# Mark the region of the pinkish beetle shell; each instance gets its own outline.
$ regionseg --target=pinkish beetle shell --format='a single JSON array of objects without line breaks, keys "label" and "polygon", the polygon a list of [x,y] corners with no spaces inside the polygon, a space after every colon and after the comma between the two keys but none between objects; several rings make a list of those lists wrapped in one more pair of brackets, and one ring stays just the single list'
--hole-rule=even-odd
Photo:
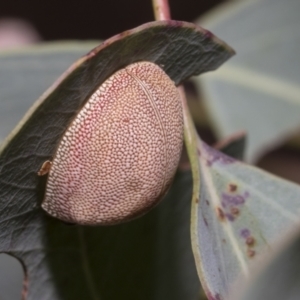
[{"label": "pinkish beetle shell", "polygon": [[53,159],[49,172],[44,200],[42,204],[43,209],[51,215],[67,222],[89,225],[101,225],[116,224],[132,219],[145,213],[157,203],[166,193],[171,183],[179,162],[183,139],[183,117],[180,96],[173,82],[158,65],[148,62],[138,62],[130,65],[116,72],[101,85],[92,95],[70,125],[64,134]]}]

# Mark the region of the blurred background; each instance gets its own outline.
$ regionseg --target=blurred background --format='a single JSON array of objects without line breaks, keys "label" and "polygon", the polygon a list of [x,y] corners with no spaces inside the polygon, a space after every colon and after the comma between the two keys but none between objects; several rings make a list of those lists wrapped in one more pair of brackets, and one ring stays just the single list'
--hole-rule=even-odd
[{"label": "blurred background", "polygon": [[[54,0],[50,2],[39,1],[37,0],[20,1],[15,0],[11,1],[4,0],[1,4],[0,19],[8,19],[22,20],[29,23],[31,27],[35,29],[41,40],[46,41],[68,39],[105,39],[120,32],[137,26],[143,23],[148,22],[154,19],[151,0],[144,1],[136,0],[121,1],[115,0],[109,0],[95,1],[91,0],[79,1],[64,1]],[[173,19],[189,21],[193,21],[201,14],[223,1],[217,0],[208,1],[186,0],[170,0],[171,10]]]}]

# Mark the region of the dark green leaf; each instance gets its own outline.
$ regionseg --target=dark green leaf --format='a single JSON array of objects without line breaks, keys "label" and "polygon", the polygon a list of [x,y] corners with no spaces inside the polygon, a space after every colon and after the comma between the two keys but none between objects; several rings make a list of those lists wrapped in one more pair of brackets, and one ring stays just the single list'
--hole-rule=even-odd
[{"label": "dark green leaf", "polygon": [[0,50],[0,103],[1,107],[0,130],[0,141],[2,141],[10,132],[28,109],[41,94],[54,82],[57,77],[69,67],[71,63],[97,45],[96,42],[54,42],[24,47],[17,51]]},{"label": "dark green leaf", "polygon": [[[2,146],[0,157],[0,218],[3,228],[0,240],[0,251],[11,253],[23,261],[28,275],[28,299],[170,299],[192,299],[198,291],[198,281],[194,272],[187,229],[189,220],[188,215],[182,208],[178,209],[181,202],[188,207],[187,201],[190,197],[191,182],[189,177],[177,178],[170,192],[168,209],[162,207],[166,201],[150,214],[133,222],[119,226],[91,228],[76,226],[69,226],[49,217],[41,210],[40,205],[44,192],[45,178],[38,177],[37,173],[43,162],[52,156],[65,129],[94,90],[111,74],[126,65],[136,61],[146,60],[154,62],[162,66],[166,72],[177,84],[190,76],[214,69],[231,56],[232,50],[208,32],[188,23],[172,21],[150,23],[116,36],[105,42],[78,61],[46,92],[30,110]],[[178,212],[172,215],[172,209]]]}]

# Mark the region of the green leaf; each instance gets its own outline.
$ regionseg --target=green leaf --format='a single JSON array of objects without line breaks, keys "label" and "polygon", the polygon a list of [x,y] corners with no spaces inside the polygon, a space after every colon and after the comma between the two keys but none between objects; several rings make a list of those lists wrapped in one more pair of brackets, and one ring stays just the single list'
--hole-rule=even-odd
[{"label": "green leaf", "polygon": [[74,60],[81,56],[97,45],[96,42],[53,42],[33,46],[29,46],[16,50],[0,50],[0,102],[1,108],[0,129],[0,141],[4,139],[10,132],[28,109],[33,103],[55,80]]},{"label": "green leaf", "polygon": [[236,1],[222,6],[198,21],[197,23],[211,30],[226,40],[237,51],[237,55],[219,70],[195,80],[196,84],[204,95],[205,103],[212,118],[214,127],[219,138],[223,138],[240,130],[246,130],[248,137],[248,145],[246,155],[247,161],[253,161],[268,150],[276,145],[285,141],[300,128],[300,89],[299,85],[300,71],[300,61],[299,57],[300,39],[299,31],[300,23],[299,13],[300,9],[300,1],[296,0],[281,1],[277,0],[268,0],[256,1],[248,0],[246,1]]},{"label": "green leaf", "polygon": [[259,263],[252,267],[252,273],[250,277],[247,281],[243,282],[239,279],[239,287],[236,283],[236,290],[230,299],[239,300],[253,300],[251,299],[262,300],[268,299],[277,300],[293,300],[300,299],[300,229],[299,225],[281,238],[274,252],[264,254]]},{"label": "green leaf", "polygon": [[193,201],[192,224],[192,237],[194,253],[196,259],[198,271],[203,286],[210,299],[225,299],[230,285],[241,275],[249,276],[249,263],[261,253],[267,249],[272,249],[274,241],[287,229],[299,221],[300,201],[300,186],[284,180],[236,160],[210,147],[198,138],[198,157],[200,173],[200,192],[198,196],[199,201]]},{"label": "green leaf", "polygon": [[[185,142],[190,160],[193,177],[192,215],[191,230],[193,251],[199,276],[208,299],[213,300],[227,299],[228,291],[234,282],[242,275],[249,276],[249,266],[251,261],[256,259],[263,252],[274,248],[274,243],[286,230],[299,222],[300,200],[300,186],[274,176],[254,167],[249,166],[210,147],[200,140],[194,126],[185,101],[184,100]],[[237,140],[231,139],[236,147],[243,139],[243,135],[236,135]],[[240,154],[242,147],[233,148],[240,149],[236,153]],[[224,148],[225,143],[219,145],[219,148]],[[227,145],[233,144],[229,140]]]},{"label": "green leaf", "polygon": [[[175,179],[174,185],[170,191],[168,209],[162,207],[167,200],[151,213],[133,222],[117,226],[88,228],[79,226],[71,227],[49,217],[41,210],[40,205],[44,192],[45,178],[38,177],[37,173],[43,162],[52,156],[65,129],[92,92],[111,74],[125,65],[142,60],[152,61],[162,66],[166,72],[177,84],[190,76],[216,68],[233,54],[232,50],[210,33],[191,24],[175,21],[149,23],[111,38],[93,50],[70,67],[42,96],[28,112],[3,145],[0,155],[0,220],[3,229],[0,238],[0,251],[10,253],[22,261],[27,272],[28,299],[171,299],[192,299],[199,290],[198,280],[195,275],[187,231],[189,218],[180,205],[182,200],[185,207],[190,196],[191,178],[187,175]],[[176,213],[170,213],[174,209]]]},{"label": "green leaf", "polygon": [[42,244],[40,240],[35,240],[35,246],[39,243],[43,251],[38,251],[42,260],[34,255],[25,256],[27,265],[34,268],[31,275],[40,274],[39,278],[31,278],[31,292],[33,293],[37,290],[39,294],[31,295],[32,299],[39,299],[45,289],[49,295],[49,299],[170,299],[193,299],[199,290],[199,282],[196,272],[190,244],[189,227],[191,188],[191,177],[189,173],[181,173],[176,176],[173,187],[163,202],[148,214],[143,217],[131,222],[115,226],[105,227],[98,227],[68,226],[56,220],[49,218],[40,239],[46,239],[46,244]]}]

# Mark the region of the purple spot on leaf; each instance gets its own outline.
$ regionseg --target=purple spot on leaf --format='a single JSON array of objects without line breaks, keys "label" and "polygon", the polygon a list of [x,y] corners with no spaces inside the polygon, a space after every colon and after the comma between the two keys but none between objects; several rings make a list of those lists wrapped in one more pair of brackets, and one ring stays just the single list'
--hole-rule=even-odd
[{"label": "purple spot on leaf", "polygon": [[215,149],[212,148],[203,142],[203,146],[205,150],[206,154],[207,165],[212,167],[213,163],[218,162],[224,164],[230,164],[235,162],[236,161],[235,159],[224,154]]},{"label": "purple spot on leaf", "polygon": [[215,295],[215,299],[217,300],[221,300],[221,298],[219,294],[218,293]]},{"label": "purple spot on leaf", "polygon": [[246,239],[247,238],[251,235],[251,234],[250,230],[245,228],[246,229],[243,229],[240,231],[241,237]]},{"label": "purple spot on leaf", "polygon": [[235,195],[224,193],[222,193],[222,204],[224,201],[225,205],[232,205],[236,206],[237,205],[241,205],[245,203],[245,197],[241,195]]},{"label": "purple spot on leaf", "polygon": [[226,208],[227,206],[226,202],[224,201],[222,201],[221,204],[223,208]]}]

